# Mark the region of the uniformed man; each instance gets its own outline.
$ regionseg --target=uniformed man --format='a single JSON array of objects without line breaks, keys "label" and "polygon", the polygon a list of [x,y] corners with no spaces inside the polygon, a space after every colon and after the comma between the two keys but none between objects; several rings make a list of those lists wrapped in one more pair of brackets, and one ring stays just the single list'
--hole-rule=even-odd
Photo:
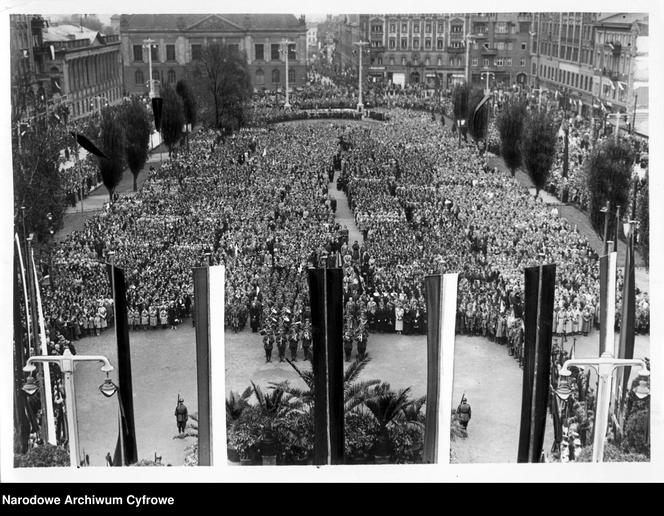
[{"label": "uniformed man", "polygon": [[276,339],[279,359],[280,362],[283,362],[285,358],[286,347],[287,343],[287,337],[285,331],[282,327],[278,334]]},{"label": "uniformed man", "polygon": [[358,355],[357,353],[359,359],[363,359],[365,357],[366,353],[368,338],[368,331],[365,326],[361,328],[358,344],[357,343]]},{"label": "uniformed man", "polygon": [[184,403],[184,399],[180,397],[178,399],[178,405],[176,406],[175,413],[176,421],[179,434],[184,433],[186,425],[188,418],[188,410]]},{"label": "uniformed man", "polygon": [[272,352],[273,348],[274,341],[274,337],[272,333],[267,334],[263,337],[263,341],[266,359],[266,363],[271,361]]},{"label": "uniformed man", "polygon": [[311,352],[310,352],[312,341],[312,337],[310,327],[307,320],[304,328],[302,338],[302,347],[304,354],[304,360],[311,360]]},{"label": "uniformed man", "polygon": [[352,352],[352,337],[350,331],[347,330],[344,334],[343,341],[344,352],[345,356],[345,360],[346,362],[350,361]]},{"label": "uniformed man", "polygon": [[457,409],[457,416],[460,423],[463,428],[466,429],[469,421],[471,417],[471,408],[467,401],[467,399],[464,395]]},{"label": "uniformed man", "polygon": [[298,334],[297,329],[293,328],[290,335],[289,342],[289,348],[291,355],[291,361],[297,361],[298,338]]}]

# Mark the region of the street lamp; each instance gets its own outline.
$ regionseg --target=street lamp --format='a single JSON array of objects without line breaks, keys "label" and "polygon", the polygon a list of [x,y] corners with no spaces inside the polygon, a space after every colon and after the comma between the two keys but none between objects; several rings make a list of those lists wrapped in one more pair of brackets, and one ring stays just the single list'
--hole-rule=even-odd
[{"label": "street lamp", "polygon": [[352,43],[358,46],[359,65],[358,82],[358,100],[357,109],[361,114],[363,110],[362,89],[362,57],[364,46],[368,45],[370,42],[363,41],[360,41]]},{"label": "street lamp", "polygon": [[608,254],[608,224],[609,207],[610,205],[607,199],[606,205],[598,211],[604,214],[604,237],[603,239],[604,243],[603,252],[604,255]]},{"label": "street lamp", "polygon": [[[485,147],[484,151],[485,155],[488,150],[489,130],[490,114],[490,110],[488,104],[486,107],[486,126]],[[490,95],[489,81],[490,76],[495,80],[495,75],[493,72],[485,71],[481,73],[481,77],[486,77],[485,95]]]},{"label": "street lamp", "polygon": [[23,371],[31,374],[21,389],[29,395],[35,394],[38,390],[34,380],[33,374],[36,369],[35,363],[48,363],[57,363],[64,376],[64,386],[65,390],[70,462],[71,467],[79,468],[79,445],[78,426],[76,412],[75,389],[73,376],[75,368],[75,363],[83,361],[102,362],[101,371],[106,373],[107,377],[104,383],[100,386],[100,390],[104,396],[109,397],[113,395],[117,389],[113,384],[113,391],[109,384],[110,380],[109,373],[115,369],[104,355],[73,355],[67,347],[62,355],[36,355],[29,358]]},{"label": "street lamp", "polygon": [[289,46],[295,43],[286,39],[283,39],[281,43],[282,45],[280,51],[283,54],[285,54],[285,100],[284,109],[290,109],[291,107],[289,100]]},{"label": "street lamp", "polygon": [[148,55],[149,77],[149,98],[151,99],[155,96],[154,91],[153,85],[152,68],[152,48],[158,48],[158,46],[153,44],[156,42],[150,38],[148,38],[143,40],[143,44],[142,47],[148,49]]},{"label": "street lamp", "polygon": [[[100,118],[101,120],[102,107],[101,103],[102,99],[106,101],[105,107],[106,106],[110,103],[107,97],[103,95],[98,95],[91,98],[93,99],[91,100],[96,101],[97,110]],[[95,102],[91,102],[91,107],[94,108],[95,104]]]},{"label": "street lamp", "polygon": [[614,358],[612,353],[607,351],[597,358],[573,359],[567,360],[560,371],[569,371],[569,367],[573,366],[588,365],[594,368],[598,375],[598,386],[596,402],[595,430],[594,434],[593,453],[592,462],[603,462],[604,446],[609,415],[609,408],[611,401],[611,383],[614,370],[618,368],[633,366],[637,365],[641,367],[641,375],[645,375],[649,374],[645,362],[640,359],[624,359]]}]

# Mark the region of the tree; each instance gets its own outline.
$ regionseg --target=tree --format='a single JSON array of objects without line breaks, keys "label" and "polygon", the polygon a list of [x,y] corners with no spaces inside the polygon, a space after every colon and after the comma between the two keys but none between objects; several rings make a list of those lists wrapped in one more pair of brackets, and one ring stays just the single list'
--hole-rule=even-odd
[{"label": "tree", "polygon": [[245,56],[233,47],[218,43],[211,43],[203,48],[200,63],[194,71],[194,75],[201,79],[195,82],[201,85],[201,96],[210,107],[211,115],[211,121],[215,128],[222,129],[230,133],[245,124],[244,105],[251,95],[252,90],[250,77]]},{"label": "tree", "polygon": [[554,122],[548,114],[543,112],[532,112],[525,125],[525,130],[523,134],[522,145],[521,150],[524,164],[534,185],[536,190],[535,197],[537,198],[541,189],[545,186],[547,180],[553,163],[556,149],[556,131]]},{"label": "tree", "polygon": [[122,177],[125,165],[125,133],[120,121],[111,110],[103,109],[100,127],[101,129],[101,142],[100,149],[106,156],[106,158],[99,158],[99,165],[103,183],[109,193],[110,201],[113,202],[113,195],[117,186],[120,182]]},{"label": "tree", "polygon": [[507,103],[497,121],[498,130],[500,134],[501,142],[501,154],[505,164],[514,178],[517,169],[521,166],[522,162],[521,148],[520,148],[526,114],[525,104],[517,100]]},{"label": "tree", "polygon": [[399,420],[403,417],[403,411],[409,407],[413,402],[408,399],[410,388],[402,389],[397,392],[393,391],[388,383],[383,383],[372,388],[372,396],[363,403],[374,417],[379,427],[378,436],[375,444],[374,455],[383,456],[391,454],[392,443],[390,437],[389,426]]},{"label": "tree", "polygon": [[124,116],[126,136],[126,148],[125,148],[127,164],[133,175],[133,190],[137,192],[137,177],[147,161],[149,154],[149,146],[151,130],[151,125],[148,111],[138,97],[134,97],[131,101],[125,108]]},{"label": "tree", "polygon": [[477,111],[475,111],[480,104],[484,96],[483,90],[477,88],[473,88],[468,95],[466,120],[468,131],[479,147],[479,142],[483,140],[487,137],[488,123],[488,115],[489,105],[485,102]]},{"label": "tree", "polygon": [[[617,206],[621,206],[626,213],[634,156],[633,150],[627,141],[610,138],[596,146],[586,162],[587,183],[590,194],[590,216],[593,227],[597,230],[603,229],[604,221],[604,214],[599,211],[609,202],[609,213],[616,213]],[[615,217],[608,216],[608,235],[615,235]]]},{"label": "tree", "polygon": [[161,132],[164,143],[169,147],[169,157],[175,146],[181,138],[184,121],[184,108],[182,100],[170,85],[167,85],[162,88],[162,95],[163,101],[161,125]]},{"label": "tree", "polygon": [[176,92],[181,98],[183,102],[184,114],[185,122],[193,127],[197,121],[197,108],[196,99],[193,91],[186,80],[179,80],[176,85]]},{"label": "tree", "polygon": [[643,258],[645,261],[646,265],[649,265],[649,174],[647,171],[645,179],[645,185],[640,189],[637,201],[639,207],[637,216],[640,223],[639,230],[640,237],[639,242]]}]

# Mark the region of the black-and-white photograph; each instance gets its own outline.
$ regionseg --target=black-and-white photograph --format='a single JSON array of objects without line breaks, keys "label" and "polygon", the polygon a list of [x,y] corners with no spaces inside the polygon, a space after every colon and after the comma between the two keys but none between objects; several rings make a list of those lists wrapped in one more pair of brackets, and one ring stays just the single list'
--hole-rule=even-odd
[{"label": "black-and-white photograph", "polygon": [[[325,13],[325,6],[302,5],[302,13],[18,13],[9,14],[13,191],[13,467],[378,465],[571,462],[649,462],[651,446],[649,249],[650,225],[648,12],[533,12]],[[224,397],[226,442],[213,442],[213,404]]]}]

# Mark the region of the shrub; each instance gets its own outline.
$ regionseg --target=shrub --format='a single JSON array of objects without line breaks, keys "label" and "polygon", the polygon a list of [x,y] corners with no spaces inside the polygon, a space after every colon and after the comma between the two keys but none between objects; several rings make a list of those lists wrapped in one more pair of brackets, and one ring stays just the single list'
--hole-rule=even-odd
[{"label": "shrub", "polygon": [[48,444],[32,447],[25,455],[15,455],[15,467],[19,468],[36,467],[70,467],[70,460],[68,450],[62,447]]}]

